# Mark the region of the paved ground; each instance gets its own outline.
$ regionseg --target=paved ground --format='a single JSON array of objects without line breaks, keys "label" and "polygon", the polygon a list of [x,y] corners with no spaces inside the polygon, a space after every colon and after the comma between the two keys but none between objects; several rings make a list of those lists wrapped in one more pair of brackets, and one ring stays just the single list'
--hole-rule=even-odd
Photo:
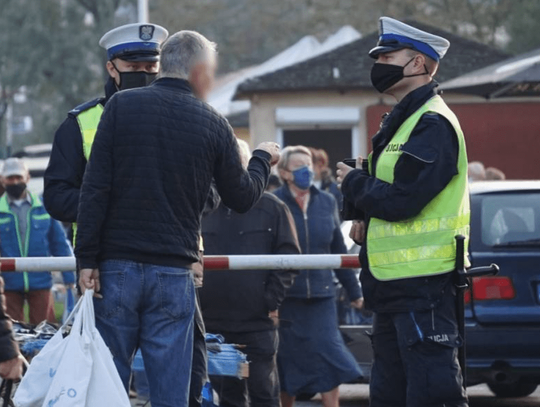
[{"label": "paved ground", "polygon": [[[483,385],[473,387],[469,389],[470,403],[470,407],[519,407],[540,406],[540,388],[531,396],[525,398],[513,399],[501,399],[494,397],[487,387]],[[368,407],[369,394],[367,385],[345,385],[341,387],[341,406]],[[316,407],[323,406],[318,396],[312,401],[295,403],[299,407]],[[143,406],[144,402],[133,401],[132,406]],[[149,407],[151,403],[147,403],[145,407]]]},{"label": "paved ground", "polygon": [[[470,407],[523,407],[534,406],[536,407],[540,405],[540,390],[537,390],[533,395],[526,398],[516,399],[499,399],[493,396],[486,386],[476,386],[469,389],[470,403]],[[369,394],[367,385],[345,385],[341,387],[341,406],[368,407]],[[304,407],[309,407],[322,406],[322,404],[318,399],[308,402],[299,402],[295,404]]]}]

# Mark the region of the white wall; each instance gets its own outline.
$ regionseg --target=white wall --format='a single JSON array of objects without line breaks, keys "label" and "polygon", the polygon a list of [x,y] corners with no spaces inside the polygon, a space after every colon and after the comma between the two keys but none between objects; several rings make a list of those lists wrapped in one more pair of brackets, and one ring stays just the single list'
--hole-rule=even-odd
[{"label": "white wall", "polygon": [[[371,105],[381,103],[381,95],[372,91],[362,91],[357,90],[344,93],[332,91],[319,91],[271,93],[263,93],[255,95],[251,98],[250,123],[251,145],[255,148],[259,142],[270,140],[279,141],[280,132],[285,128],[290,129],[345,128],[351,128],[353,136],[353,154],[367,155],[367,149],[369,137],[367,131],[366,108]],[[307,123],[303,119],[301,124],[282,124],[276,123],[276,109],[285,107],[304,108],[322,108],[327,107],[329,111],[336,108],[359,109],[359,121],[356,123],[333,121],[324,118],[325,114],[320,114],[322,119],[317,119],[317,114],[313,115],[314,119],[312,123]],[[391,99],[389,97],[384,103],[390,103]]]}]

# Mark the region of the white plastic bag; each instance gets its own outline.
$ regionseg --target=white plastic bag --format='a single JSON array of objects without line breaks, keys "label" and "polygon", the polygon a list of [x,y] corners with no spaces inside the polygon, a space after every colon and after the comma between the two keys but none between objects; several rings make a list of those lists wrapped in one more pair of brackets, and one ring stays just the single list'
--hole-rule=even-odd
[{"label": "white plastic bag", "polygon": [[64,311],[62,319],[62,323],[65,324],[69,316],[72,312],[75,306],[75,301],[76,295],[75,297],[74,291],[75,289],[71,287],[66,287],[66,291],[64,301]]},{"label": "white plastic bag", "polygon": [[[18,392],[15,396],[16,407],[52,407],[102,407],[106,406],[125,407],[130,407],[129,399],[113,362],[112,356],[96,328],[92,296],[94,292],[88,289],[75,308],[76,316],[70,335],[61,341],[66,344],[60,349],[62,353],[55,356],[60,360],[56,365],[52,381],[47,377],[48,386],[45,397],[42,402],[26,404],[17,400]],[[34,365],[34,360],[30,366],[28,374]],[[45,370],[39,366],[40,371]]]},{"label": "white plastic bag", "polygon": [[62,337],[68,324],[78,312],[83,302],[83,297],[77,303],[71,314],[66,320],[64,324],[54,336],[50,339],[37,356],[34,357],[17,390],[13,400],[16,406],[21,407],[40,407],[43,403],[61,360],[69,341]]},{"label": "white plastic bag", "polygon": [[86,407],[102,407],[107,406],[130,407],[131,405],[126,391],[114,363],[112,354],[97,330],[91,348],[91,353],[94,364],[87,394],[87,402]]},{"label": "white plastic bag", "polygon": [[86,397],[92,373],[93,361],[91,351],[95,328],[95,323],[92,298],[93,291],[87,290],[82,299],[82,304],[77,314],[69,336],[65,338],[67,344],[47,393],[42,407],[61,406],[82,407],[86,407]]}]

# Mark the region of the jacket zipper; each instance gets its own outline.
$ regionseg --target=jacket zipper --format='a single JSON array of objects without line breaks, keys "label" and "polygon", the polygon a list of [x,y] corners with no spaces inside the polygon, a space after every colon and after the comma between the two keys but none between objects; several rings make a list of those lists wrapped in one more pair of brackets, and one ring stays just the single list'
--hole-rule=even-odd
[{"label": "jacket zipper", "polygon": [[[24,243],[24,247],[22,241],[20,231],[18,219],[10,209],[10,213],[14,220],[18,243],[19,243],[19,249],[21,257],[27,257],[28,251],[28,242],[29,232],[28,228],[30,227],[30,215],[33,208],[29,208],[27,215],[27,229],[25,238]],[[27,272],[23,272],[24,292],[29,292],[29,277]]]},{"label": "jacket zipper", "polygon": [[[304,221],[304,225],[306,240],[306,254],[310,254],[310,241],[309,236],[308,217],[307,213],[306,211],[303,215]],[[307,294],[307,298],[310,299],[311,298],[310,277],[310,271],[306,269],[306,274]]]},{"label": "jacket zipper", "polygon": [[[30,208],[27,213],[27,224],[25,238],[25,243],[23,257],[28,257],[29,245],[29,239],[31,231],[31,216],[32,208]],[[29,282],[29,277],[27,272],[23,272],[24,285],[25,287],[25,292],[29,292],[30,291]]]}]

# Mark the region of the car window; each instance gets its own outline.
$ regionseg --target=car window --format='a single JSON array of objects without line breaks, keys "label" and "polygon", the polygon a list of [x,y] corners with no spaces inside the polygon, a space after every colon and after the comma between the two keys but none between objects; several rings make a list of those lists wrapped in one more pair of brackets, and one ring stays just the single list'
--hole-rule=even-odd
[{"label": "car window", "polygon": [[503,245],[518,245],[525,242],[530,243],[540,238],[540,193],[532,192],[531,193],[515,194],[500,194],[487,196],[483,198],[481,208],[482,238],[482,242],[486,245],[490,246]]}]

